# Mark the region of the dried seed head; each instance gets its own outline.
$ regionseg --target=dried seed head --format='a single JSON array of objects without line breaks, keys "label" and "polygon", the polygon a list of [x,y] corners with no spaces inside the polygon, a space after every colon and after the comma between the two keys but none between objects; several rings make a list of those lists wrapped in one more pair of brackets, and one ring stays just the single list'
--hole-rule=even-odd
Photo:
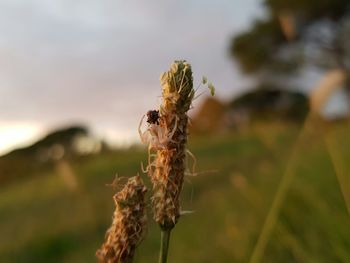
[{"label": "dried seed head", "polygon": [[187,112],[190,108],[194,94],[192,73],[191,66],[185,61],[175,61],[171,66],[170,70],[166,72],[161,76],[162,93],[162,104],[160,107],[160,128],[166,133],[165,137],[169,139],[163,148],[157,149],[157,156],[155,162],[155,169],[151,171],[150,175],[152,180],[154,192],[152,199],[154,214],[155,219],[163,229],[170,229],[174,227],[177,222],[180,215],[180,203],[179,198],[183,183],[184,178],[186,151],[188,118]]},{"label": "dried seed head", "polygon": [[142,240],[144,236],[146,224],[145,199],[145,195],[147,191],[140,176],[130,177],[127,183],[121,191],[114,195],[114,199],[116,207],[113,218],[112,226],[107,230],[106,235],[105,242],[100,249],[96,252],[99,262],[108,263],[128,263],[132,262],[136,247]]}]

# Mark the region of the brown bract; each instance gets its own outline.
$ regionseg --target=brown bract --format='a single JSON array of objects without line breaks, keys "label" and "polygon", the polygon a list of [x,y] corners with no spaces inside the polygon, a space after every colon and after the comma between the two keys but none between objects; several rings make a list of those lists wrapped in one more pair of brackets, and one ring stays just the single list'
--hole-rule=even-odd
[{"label": "brown bract", "polygon": [[162,92],[162,103],[160,107],[160,114],[159,125],[161,130],[167,133],[164,137],[168,138],[165,144],[157,149],[156,158],[152,164],[153,169],[149,169],[149,173],[153,184],[153,193],[152,202],[155,219],[162,229],[172,229],[178,221],[180,214],[180,194],[184,179],[185,167],[188,119],[187,112],[190,108],[194,94],[192,73],[191,66],[185,61],[175,61],[171,66],[170,70],[166,72],[161,76]]},{"label": "brown bract", "polygon": [[145,195],[147,191],[140,176],[130,177],[127,183],[121,191],[114,195],[114,199],[116,207],[113,217],[113,221],[111,226],[107,231],[105,241],[101,248],[96,253],[99,262],[108,263],[128,263],[132,262],[136,247],[142,240],[144,236],[146,226]]}]

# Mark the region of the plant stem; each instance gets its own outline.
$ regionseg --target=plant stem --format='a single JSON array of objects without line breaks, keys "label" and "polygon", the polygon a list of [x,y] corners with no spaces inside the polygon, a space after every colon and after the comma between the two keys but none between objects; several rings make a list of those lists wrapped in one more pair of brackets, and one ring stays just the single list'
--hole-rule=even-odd
[{"label": "plant stem", "polygon": [[165,263],[167,262],[167,258],[168,252],[169,244],[171,229],[167,229],[169,230],[161,230],[161,242],[159,258],[159,263]]},{"label": "plant stem", "polygon": [[295,172],[297,161],[298,154],[302,148],[304,142],[307,138],[307,133],[312,127],[314,119],[312,114],[309,114],[304,122],[304,124],[299,134],[293,150],[289,161],[287,165],[286,170],[282,178],[271,206],[269,210],[256,244],[255,246],[249,262],[252,263],[257,263],[261,262],[262,257],[272,232],[275,225],[278,219],[279,214],[282,206],[285,199],[291,183],[295,176]]},{"label": "plant stem", "polygon": [[335,134],[330,134],[330,131],[325,131],[323,135],[328,151],[329,154],[334,167],[335,173],[338,180],[339,186],[344,199],[347,210],[350,216],[350,185],[347,177],[346,168],[346,162],[344,162],[344,158],[342,158],[340,151],[339,153],[339,148],[337,145],[336,139],[334,138]]}]

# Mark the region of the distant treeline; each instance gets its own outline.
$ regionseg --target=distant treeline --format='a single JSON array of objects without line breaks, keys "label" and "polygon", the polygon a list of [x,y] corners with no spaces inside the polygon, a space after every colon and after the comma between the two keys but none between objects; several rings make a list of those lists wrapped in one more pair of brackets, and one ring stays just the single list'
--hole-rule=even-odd
[{"label": "distant treeline", "polygon": [[256,121],[260,121],[275,120],[293,122],[301,122],[305,117],[309,108],[308,98],[303,94],[299,92],[279,89],[271,87],[260,87],[244,94],[226,103],[214,98],[207,98],[201,106],[193,118],[192,123],[192,131],[195,133],[208,133],[235,130],[248,126]]},{"label": "distant treeline", "polygon": [[[90,146],[99,145],[98,150],[107,149],[106,145],[91,137],[87,128],[82,126],[76,126],[72,127],[61,129],[48,134],[47,136],[28,147],[17,149],[5,155],[0,157],[0,184],[3,184],[19,178],[24,177],[35,172],[38,168],[43,169],[43,168],[52,169],[52,165],[56,162],[62,159],[69,159],[74,158],[82,154],[81,147],[82,142],[89,142]],[[91,151],[95,149],[90,147]]]}]

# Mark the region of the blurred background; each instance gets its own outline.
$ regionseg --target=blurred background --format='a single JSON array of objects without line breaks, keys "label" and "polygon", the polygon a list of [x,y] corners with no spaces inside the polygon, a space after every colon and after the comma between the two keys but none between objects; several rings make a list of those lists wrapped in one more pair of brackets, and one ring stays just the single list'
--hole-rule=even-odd
[{"label": "blurred background", "polygon": [[[128,177],[140,172],[140,163],[147,161],[147,151],[138,138],[137,128],[141,118],[147,111],[158,107],[161,93],[159,77],[176,59],[186,59],[192,66],[196,86],[204,74],[216,87],[215,98],[207,92],[194,101],[191,118],[189,150],[197,157],[196,176],[186,177],[182,198],[182,209],[196,212],[181,218],[172,235],[168,262],[350,262],[350,136],[349,114],[350,68],[350,4],[348,0],[304,0],[132,1],[0,0],[0,262],[96,262],[95,252],[103,242],[105,232],[110,225],[114,207],[112,196],[118,190],[108,186],[116,176]],[[136,255],[135,262],[157,262],[160,232],[150,213],[148,233]]]}]

